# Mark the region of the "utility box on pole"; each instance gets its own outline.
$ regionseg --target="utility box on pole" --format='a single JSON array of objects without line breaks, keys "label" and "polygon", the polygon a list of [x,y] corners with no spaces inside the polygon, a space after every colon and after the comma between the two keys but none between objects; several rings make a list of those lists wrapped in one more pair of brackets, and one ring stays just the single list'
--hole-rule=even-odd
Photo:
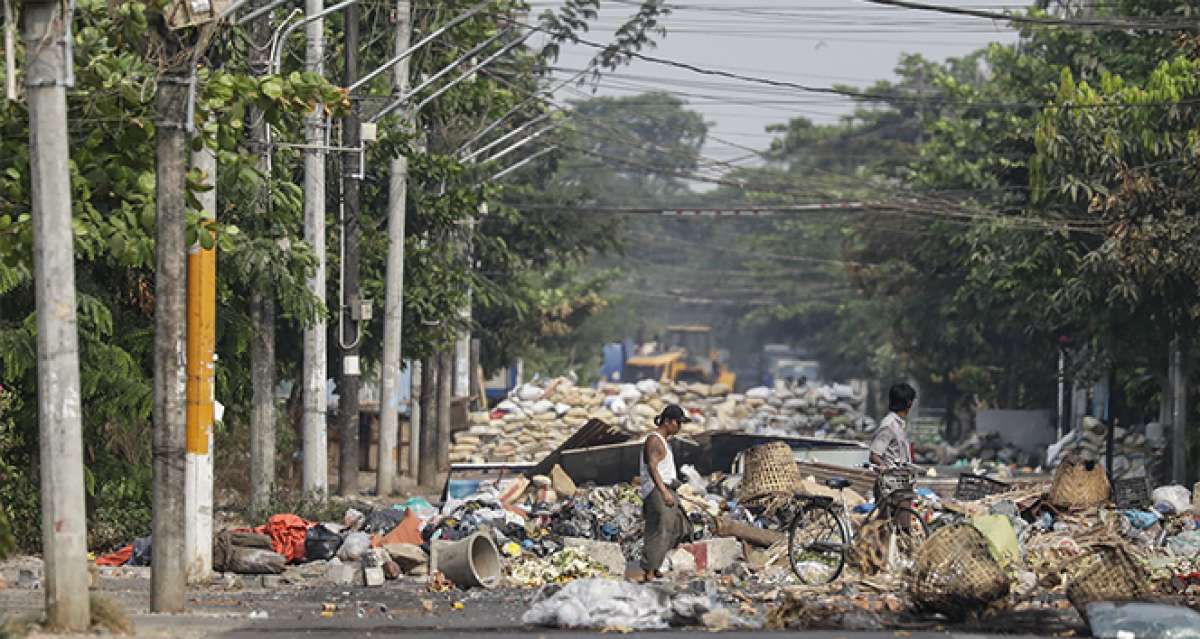
[{"label": "utility box on pole", "polygon": [[223,14],[230,6],[232,0],[175,0],[164,12],[168,26],[173,29],[177,29],[196,26],[212,21]]}]

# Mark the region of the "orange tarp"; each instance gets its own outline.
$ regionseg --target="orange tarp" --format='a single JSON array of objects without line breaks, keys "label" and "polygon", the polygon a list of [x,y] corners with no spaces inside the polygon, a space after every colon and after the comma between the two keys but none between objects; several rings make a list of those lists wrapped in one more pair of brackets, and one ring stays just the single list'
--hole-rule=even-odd
[{"label": "orange tarp", "polygon": [[114,552],[98,557],[95,561],[96,566],[123,566],[129,561],[132,555],[132,543]]},{"label": "orange tarp", "polygon": [[423,543],[420,532],[421,526],[421,521],[416,515],[413,509],[409,508],[406,512],[403,520],[394,528],[385,535],[382,540],[383,545],[395,543],[401,543],[419,545]]}]

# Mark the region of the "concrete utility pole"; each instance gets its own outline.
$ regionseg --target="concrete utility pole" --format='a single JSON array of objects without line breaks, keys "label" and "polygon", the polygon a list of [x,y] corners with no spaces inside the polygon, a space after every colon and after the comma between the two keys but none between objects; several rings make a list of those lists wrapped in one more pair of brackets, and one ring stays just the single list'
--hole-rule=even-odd
[{"label": "concrete utility pole", "polygon": [[90,627],[82,444],[80,388],[66,97],[71,59],[69,23],[62,1],[26,1],[23,5],[30,140],[35,293],[37,316],[38,396],[42,536],[47,614],[50,627],[82,633]]},{"label": "concrete utility pole", "polygon": [[[469,397],[471,393],[471,378],[474,374],[471,364],[471,347],[472,337],[470,324],[472,319],[472,296],[469,288],[466,302],[459,310],[459,319],[463,326],[454,345],[454,383],[453,394],[457,397]],[[463,223],[459,241],[459,248],[470,269],[474,269],[474,260],[472,248],[472,238],[476,221],[472,218]],[[487,210],[486,203],[481,203],[478,210],[479,217],[485,215]]]},{"label": "concrete utility pole", "polygon": [[[469,325],[471,318],[471,303],[470,294],[468,290],[468,300],[459,310],[459,318],[463,325],[455,342],[453,348],[455,366],[454,367],[453,393],[454,397],[466,397],[470,395],[470,379],[472,374],[470,364],[470,353],[471,333]],[[468,243],[464,237],[462,248],[466,259],[470,260],[470,251]]]},{"label": "concrete utility pole", "polygon": [[[254,335],[251,342],[252,407],[251,415],[250,472],[251,511],[262,515],[269,504],[275,473],[275,412],[274,408],[275,374],[275,315],[273,287],[261,284],[252,287],[250,295],[250,317]],[[270,201],[271,165],[267,147],[268,125],[261,109],[252,107],[249,111],[252,147],[259,157],[258,166],[264,181],[255,199],[254,206],[256,217],[262,221],[259,232],[268,231],[266,222]],[[271,35],[269,10],[253,20],[250,31],[249,68],[256,77],[269,73]],[[254,5],[260,7],[266,4],[266,0],[255,0]]]},{"label": "concrete utility pole", "polygon": [[[345,496],[358,494],[359,454],[359,398],[360,378],[358,321],[362,319],[359,284],[360,230],[360,168],[358,154],[350,153],[343,156],[344,201],[346,222],[343,232],[345,248],[343,260],[345,303],[348,307],[355,329],[351,344],[342,343],[343,361],[341,382],[338,389],[339,393],[340,447],[339,452],[339,494]],[[360,12],[357,3],[347,7],[345,26],[345,71],[344,86],[351,86],[358,78],[359,20]],[[343,120],[344,147],[355,148],[360,144],[360,124],[356,105],[352,105],[351,111]],[[345,313],[347,308],[340,308],[339,313]],[[347,339],[344,335],[339,334],[339,340]]]},{"label": "concrete utility pole", "polygon": [[422,363],[419,400],[420,436],[419,443],[420,447],[417,476],[419,486],[433,486],[436,480],[437,468],[437,403],[440,355],[434,354]]},{"label": "concrete utility pole", "polygon": [[422,381],[422,362],[418,360],[411,361],[409,416],[410,427],[409,448],[409,475],[415,482],[418,478],[418,469],[421,457],[420,445],[421,435],[421,421],[422,409],[421,405]]},{"label": "concrete utility pole", "polygon": [[[328,496],[327,413],[327,399],[326,394],[327,364],[326,321],[319,318],[304,334],[303,373],[304,390],[302,487],[306,497],[315,497],[322,501]],[[325,151],[321,148],[325,143],[325,121],[319,106],[305,118],[305,139],[307,147],[304,152],[305,240],[312,248],[318,260],[316,271],[307,283],[309,291],[324,304],[326,298],[325,181]],[[323,76],[323,20],[316,19],[306,25],[306,70]],[[310,18],[323,10],[324,0],[306,0],[306,13]]]},{"label": "concrete utility pole", "polygon": [[[185,509],[187,520],[185,528],[185,547],[188,579],[192,584],[206,580],[212,572],[213,500],[214,480],[213,451],[216,281],[216,246],[206,249],[198,242],[190,248],[188,259],[187,342],[187,456]],[[192,167],[202,172],[211,190],[197,193],[204,218],[215,221],[216,201],[216,156],[210,148],[204,147],[192,153]]]},{"label": "concrete utility pole", "polygon": [[1056,441],[1061,439],[1065,436],[1066,432],[1065,387],[1065,351],[1061,346],[1058,353],[1057,392],[1057,413],[1056,417],[1057,421],[1056,430],[1057,434]]},{"label": "concrete utility pole", "polygon": [[188,100],[194,73],[192,58],[164,39],[165,59],[178,61],[160,73],[156,95],[156,269],[155,302],[153,494],[153,535],[155,546],[152,561],[151,610],[155,612],[178,612],[184,609],[186,586],[185,537],[186,442],[184,349],[186,280],[185,245],[186,178],[188,159]]},{"label": "concrete utility pole", "polygon": [[437,468],[439,472],[449,472],[449,444],[451,424],[451,411],[453,384],[453,374],[454,360],[453,345],[449,345],[439,355],[437,410],[437,431],[436,440]]},{"label": "concrete utility pole", "polygon": [[[379,459],[377,469],[377,495],[386,497],[393,492],[397,464],[396,449],[398,438],[399,387],[402,343],[403,308],[402,304],[405,243],[407,157],[397,156],[390,161],[388,212],[388,251],[386,267],[386,288],[380,400]],[[410,0],[398,0],[396,8],[397,19],[395,45],[395,52],[398,57],[409,48],[412,28]],[[409,57],[394,67],[394,94],[397,99],[403,97],[408,87]]]},{"label": "concrete utility pole", "polygon": [[1185,484],[1188,475],[1186,466],[1187,456],[1187,402],[1188,376],[1185,358],[1186,341],[1178,331],[1171,343],[1171,379],[1173,387],[1172,444],[1172,480],[1178,484]]}]

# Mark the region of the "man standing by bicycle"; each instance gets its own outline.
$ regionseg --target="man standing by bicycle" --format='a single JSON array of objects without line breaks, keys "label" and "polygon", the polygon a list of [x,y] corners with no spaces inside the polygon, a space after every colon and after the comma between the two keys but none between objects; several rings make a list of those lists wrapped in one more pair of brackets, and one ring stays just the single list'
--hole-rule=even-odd
[{"label": "man standing by bicycle", "polygon": [[906,418],[916,398],[916,390],[908,383],[899,383],[892,386],[889,391],[889,413],[882,421],[875,433],[870,446],[870,463],[878,468],[879,474],[875,483],[875,499],[877,506],[882,504],[885,497],[897,487],[889,485],[888,472],[910,467],[913,461],[911,445],[908,438],[906,427]]},{"label": "man standing by bicycle", "polygon": [[687,541],[691,533],[691,524],[674,490],[679,485],[675,462],[668,440],[679,432],[683,424],[692,421],[679,405],[670,404],[653,420],[657,428],[645,439],[640,464],[640,494],[643,500],[644,532],[644,545],[640,581],[645,582],[662,575],[659,570],[668,553],[680,542]]}]

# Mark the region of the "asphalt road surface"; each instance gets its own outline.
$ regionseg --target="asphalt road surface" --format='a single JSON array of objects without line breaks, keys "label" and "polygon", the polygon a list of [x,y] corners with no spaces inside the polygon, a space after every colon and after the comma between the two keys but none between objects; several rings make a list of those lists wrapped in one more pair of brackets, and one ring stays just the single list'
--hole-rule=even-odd
[{"label": "asphalt road surface", "polygon": [[[378,588],[339,586],[318,581],[264,588],[255,577],[191,590],[186,615],[149,614],[149,569],[133,569],[118,578],[100,577],[96,592],[120,603],[134,623],[139,637],[363,637],[397,636],[448,639],[476,639],[483,633],[490,638],[537,639],[600,633],[580,631],[564,631],[526,626],[520,619],[536,595],[536,590],[510,589],[428,592],[422,579],[402,579]],[[958,638],[1087,635],[1086,629],[1072,611],[1043,611],[1010,614],[973,623],[951,625],[931,619],[895,618],[878,625],[868,616],[826,623],[825,629],[775,633],[817,638],[948,637]],[[11,587],[0,590],[0,616],[35,616],[41,613],[45,593],[37,589]],[[649,633],[629,633],[630,637],[710,633],[705,627],[689,627]],[[767,631],[721,633],[726,637],[749,638]],[[772,603],[759,605],[757,618],[762,619]]]}]

